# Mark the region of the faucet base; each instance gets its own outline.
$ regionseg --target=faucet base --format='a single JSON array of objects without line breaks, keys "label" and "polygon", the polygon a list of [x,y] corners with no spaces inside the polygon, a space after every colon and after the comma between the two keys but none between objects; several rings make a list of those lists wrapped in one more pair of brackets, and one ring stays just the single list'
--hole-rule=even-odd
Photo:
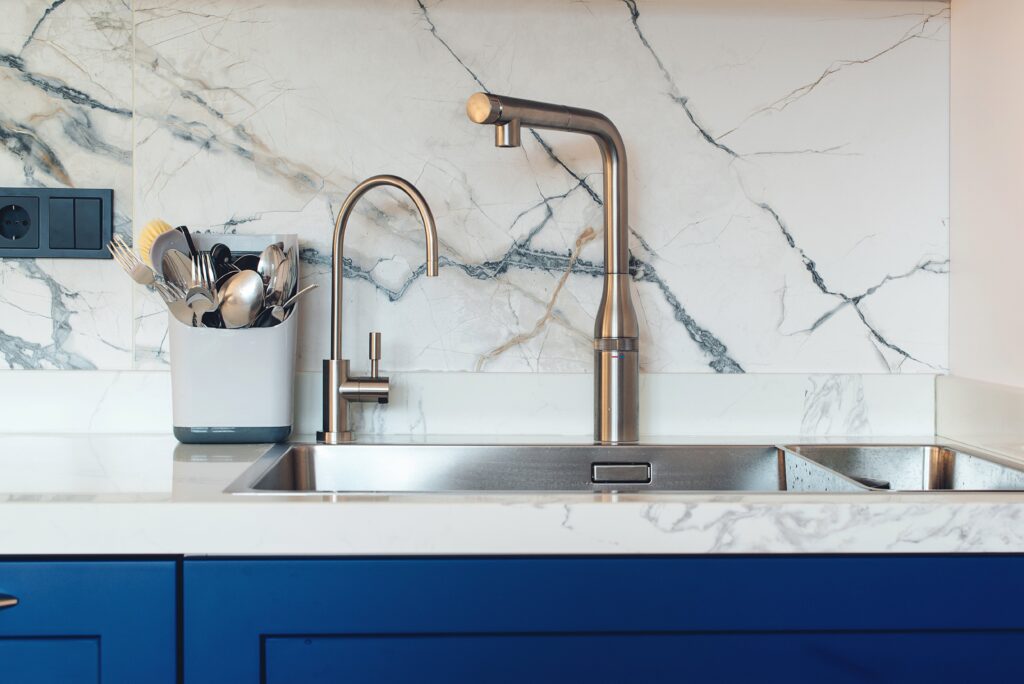
[{"label": "faucet base", "polygon": [[316,441],[319,443],[335,445],[350,442],[354,440],[354,435],[351,431],[337,432],[330,432],[318,431],[316,434]]}]

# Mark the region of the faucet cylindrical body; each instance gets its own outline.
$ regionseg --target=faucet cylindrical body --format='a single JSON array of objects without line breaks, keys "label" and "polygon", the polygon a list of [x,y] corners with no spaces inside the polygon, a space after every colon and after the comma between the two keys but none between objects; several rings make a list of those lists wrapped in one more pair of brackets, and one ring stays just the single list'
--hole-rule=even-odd
[{"label": "faucet cylindrical body", "polygon": [[636,338],[624,338],[620,340],[596,340],[594,354],[595,371],[594,388],[595,440],[608,444],[635,442],[639,439],[639,352],[635,349],[608,349],[599,347],[633,347]]},{"label": "faucet cylindrical body", "polygon": [[597,441],[612,443],[637,441],[639,437],[639,374],[638,351],[639,328],[629,286],[627,171],[625,148],[618,130],[606,116],[594,111],[485,93],[476,93],[467,101],[467,114],[474,123],[496,125],[496,145],[505,147],[518,145],[520,126],[588,134],[596,141],[602,155],[604,170],[603,188],[605,275],[603,295],[595,323],[595,412],[594,437]]}]

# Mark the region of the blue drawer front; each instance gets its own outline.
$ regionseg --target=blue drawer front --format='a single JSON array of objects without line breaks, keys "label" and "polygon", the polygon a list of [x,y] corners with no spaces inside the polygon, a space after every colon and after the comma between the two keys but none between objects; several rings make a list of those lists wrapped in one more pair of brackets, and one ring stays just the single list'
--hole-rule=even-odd
[{"label": "blue drawer front", "polygon": [[[988,652],[1020,647],[1024,620],[1024,596],[1008,590],[1024,572],[1024,557],[759,557],[217,560],[185,560],[185,682],[284,681],[293,668],[315,682],[316,672],[335,673],[338,681],[373,681],[372,668],[382,667],[380,682],[392,676],[388,667],[411,667],[417,681],[473,681],[477,667],[494,668],[499,682],[504,670],[521,674],[509,660],[522,657],[522,668],[544,668],[546,663],[573,663],[598,681],[614,681],[619,668],[650,668],[652,678],[675,668],[729,665],[741,677],[754,664],[745,653],[760,654],[776,667],[788,666],[770,653],[788,652],[791,677],[815,661],[829,677],[856,676],[858,663],[868,665],[877,657],[889,668],[955,673],[963,655],[953,647],[961,643]],[[994,671],[1010,666],[998,659],[983,664]],[[884,652],[883,643],[906,644]],[[769,665],[757,662],[759,678]],[[595,663],[606,662],[607,676]]]},{"label": "blue drawer front", "polygon": [[264,643],[265,683],[272,684],[299,682],[314,684],[400,682],[466,682],[556,684],[578,681],[593,684],[631,682],[808,682],[845,683],[1019,681],[1023,672],[1015,657],[1024,645],[1024,632],[971,632],[885,633],[804,633],[553,635],[463,635],[372,636],[268,638]]},{"label": "blue drawer front", "polygon": [[[176,562],[169,561],[60,561],[38,562],[0,561],[0,593],[17,597],[18,605],[0,610],[0,682],[97,681],[107,684],[146,682],[173,684],[176,678],[177,655]],[[24,676],[6,679],[6,663],[16,663],[13,671]]]}]

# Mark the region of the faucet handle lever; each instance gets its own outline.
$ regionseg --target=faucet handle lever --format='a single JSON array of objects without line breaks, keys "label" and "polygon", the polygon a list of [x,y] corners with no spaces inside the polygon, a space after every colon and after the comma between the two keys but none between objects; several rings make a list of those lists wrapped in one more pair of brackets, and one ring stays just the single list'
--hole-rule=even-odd
[{"label": "faucet handle lever", "polygon": [[379,363],[381,356],[382,333],[378,332],[371,332],[369,335],[369,349],[370,371],[370,377],[375,378],[379,378]]}]

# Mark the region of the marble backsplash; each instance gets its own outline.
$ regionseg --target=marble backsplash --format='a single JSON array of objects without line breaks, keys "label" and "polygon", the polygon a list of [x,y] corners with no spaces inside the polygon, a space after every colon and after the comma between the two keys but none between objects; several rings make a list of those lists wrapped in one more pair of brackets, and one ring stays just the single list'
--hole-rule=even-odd
[{"label": "marble backsplash", "polygon": [[[424,192],[437,218],[442,254],[441,277],[423,279],[422,231],[415,213],[398,195],[378,190],[361,203],[346,239],[346,342],[351,359],[364,359],[366,330],[384,331],[384,368],[399,371],[589,372],[601,268],[600,158],[592,142],[579,136],[524,132],[521,149],[495,149],[491,131],[466,120],[464,100],[478,89],[587,107],[606,113],[620,128],[629,154],[634,288],[642,323],[642,368],[649,373],[943,373],[947,363],[949,7],[944,2],[854,0],[549,2],[284,0],[25,0],[9,5],[0,46],[0,184],[115,188],[117,230],[126,235],[152,217],[210,232],[298,233],[303,247],[303,282],[323,285],[304,303],[300,369],[315,372],[328,350],[329,246],[334,214],[351,187],[365,177],[386,171],[409,178]],[[166,319],[158,298],[132,285],[111,262],[0,259],[0,368],[154,370],[167,365]]]}]

